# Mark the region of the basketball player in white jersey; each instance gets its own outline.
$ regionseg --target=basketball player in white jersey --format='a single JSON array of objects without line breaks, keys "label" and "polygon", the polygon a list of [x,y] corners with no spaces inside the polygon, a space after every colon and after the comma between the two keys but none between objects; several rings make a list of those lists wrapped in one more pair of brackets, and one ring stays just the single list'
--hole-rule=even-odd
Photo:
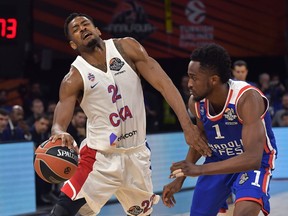
[{"label": "basketball player in white jersey", "polygon": [[73,138],[66,131],[72,117],[75,104],[77,100],[87,116],[87,137],[82,143],[79,150],[80,160],[77,171],[73,177],[63,185],[61,194],[58,202],[52,210],[51,215],[56,216],[74,216],[86,202],[93,211],[92,215],[98,214],[101,209],[113,194],[117,197],[127,215],[150,215],[152,211],[152,206],[158,202],[159,196],[153,193],[150,164],[150,151],[146,142],[146,119],[140,75],[161,93],[174,110],[181,124],[187,144],[198,150],[203,155],[210,155],[210,150],[199,134],[196,128],[191,122],[180,94],[170,79],[157,62],[149,56],[143,47],[135,40],[131,38],[102,40],[100,31],[93,23],[92,18],[84,14],[73,13],[66,19],[64,27],[65,34],[69,41],[71,48],[80,53],[72,64],[69,72],[64,78],[60,86],[59,101],[55,110],[51,137],[53,141],[61,137],[63,144],[73,149]]}]

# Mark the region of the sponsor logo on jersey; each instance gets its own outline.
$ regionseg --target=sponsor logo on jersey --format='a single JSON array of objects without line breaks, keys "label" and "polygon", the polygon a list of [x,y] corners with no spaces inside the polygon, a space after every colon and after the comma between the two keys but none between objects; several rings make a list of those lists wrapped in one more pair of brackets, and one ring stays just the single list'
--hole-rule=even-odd
[{"label": "sponsor logo on jersey", "polygon": [[127,71],[123,70],[118,72],[117,72],[113,75],[116,76],[125,72]]},{"label": "sponsor logo on jersey", "polygon": [[95,78],[94,74],[90,73],[88,73],[88,80],[92,81],[92,83],[95,79]]},{"label": "sponsor logo on jersey", "polygon": [[114,141],[118,138],[117,137],[114,133],[111,133],[109,138],[110,140],[110,144],[111,146],[115,146],[116,145]]},{"label": "sponsor logo on jersey", "polygon": [[227,120],[232,121],[236,119],[237,117],[237,116],[234,111],[234,109],[230,108],[226,108],[226,109],[223,115],[224,115],[224,116]]},{"label": "sponsor logo on jersey", "polygon": [[243,146],[242,139],[238,140],[229,141],[228,143],[218,143],[214,144],[208,143],[208,145],[212,151],[220,155],[221,156],[226,156],[230,157],[238,155],[243,153]]},{"label": "sponsor logo on jersey", "polygon": [[133,215],[133,216],[137,216],[142,213],[143,209],[139,206],[135,205],[135,206],[130,207],[127,212]]},{"label": "sponsor logo on jersey", "polygon": [[248,174],[247,173],[243,173],[240,178],[239,183],[241,185],[245,183],[249,178]]},{"label": "sponsor logo on jersey", "polygon": [[124,63],[125,62],[121,61],[122,60],[116,57],[115,57],[113,58],[109,61],[109,63],[110,67],[109,65],[110,70],[118,71],[123,67]]},{"label": "sponsor logo on jersey", "polygon": [[129,138],[137,134],[137,130],[136,130],[129,132],[121,135],[118,139],[118,141],[122,140],[123,139]]}]

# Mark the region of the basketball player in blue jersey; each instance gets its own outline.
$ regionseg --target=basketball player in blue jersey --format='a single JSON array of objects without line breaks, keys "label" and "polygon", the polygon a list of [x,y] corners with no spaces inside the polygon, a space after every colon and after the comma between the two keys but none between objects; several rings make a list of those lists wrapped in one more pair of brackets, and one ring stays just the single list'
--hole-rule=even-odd
[{"label": "basketball player in blue jersey", "polygon": [[206,135],[209,146],[213,152],[211,157],[207,157],[202,165],[195,164],[201,156],[196,150],[190,147],[185,160],[171,164],[171,178],[177,179],[164,186],[162,200],[166,206],[171,207],[176,203],[173,194],[180,190],[184,181],[187,176],[198,177],[193,197],[190,214],[192,216],[216,216],[219,210],[223,206],[232,191],[235,195],[235,201],[234,216],[258,216],[261,209],[265,216],[270,213],[269,200],[269,184],[277,153],[275,139],[271,127],[271,118],[267,110],[269,106],[267,98],[256,88],[243,81],[235,81],[230,79],[230,69],[231,61],[229,55],[223,47],[215,44],[210,44],[193,50],[188,68],[189,81],[188,86],[192,95],[189,100],[189,108],[197,119],[197,126]]},{"label": "basketball player in blue jersey", "polygon": [[146,142],[146,119],[143,94],[140,77],[145,79],[160,92],[174,110],[182,126],[187,143],[200,151],[201,155],[209,155],[211,151],[200,135],[197,127],[192,124],[180,94],[171,80],[156,61],[148,55],[144,48],[135,40],[131,38],[123,38],[102,40],[100,30],[94,26],[92,18],[85,14],[73,13],[65,21],[64,30],[71,47],[79,54],[73,62],[69,72],[63,79],[60,87],[59,98],[54,114],[51,141],[62,139],[62,143],[70,148],[77,148],[73,143],[73,138],[66,131],[73,115],[74,108],[77,100],[87,117],[87,131],[86,138],[81,144],[79,151],[80,158],[77,170],[73,177],[64,183],[60,196],[50,215],[55,216],[74,216],[82,206],[88,204],[92,215],[98,214],[107,201],[115,194],[127,215],[147,216],[152,213],[152,206],[158,202],[159,196],[153,193],[150,164],[150,151]]}]

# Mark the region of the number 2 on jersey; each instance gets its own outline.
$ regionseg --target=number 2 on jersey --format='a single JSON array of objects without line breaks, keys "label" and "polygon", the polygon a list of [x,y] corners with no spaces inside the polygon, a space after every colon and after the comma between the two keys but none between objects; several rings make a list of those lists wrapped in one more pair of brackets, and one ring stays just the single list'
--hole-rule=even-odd
[{"label": "number 2 on jersey", "polygon": [[118,89],[117,85],[113,86],[115,85],[109,85],[108,88],[108,92],[111,93],[112,91],[112,103],[117,103],[115,102],[119,99],[121,99],[121,94],[118,93]]}]

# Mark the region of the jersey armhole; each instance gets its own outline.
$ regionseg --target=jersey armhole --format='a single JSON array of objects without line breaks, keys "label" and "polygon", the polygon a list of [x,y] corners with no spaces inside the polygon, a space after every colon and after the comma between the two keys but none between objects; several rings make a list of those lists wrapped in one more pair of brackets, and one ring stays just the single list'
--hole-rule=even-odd
[{"label": "jersey armhole", "polygon": [[235,102],[235,106],[236,114],[238,118],[240,123],[244,122],[243,121],[239,115],[238,114],[237,107],[238,109],[238,102],[241,97],[246,91],[250,90],[254,90],[258,92],[260,94],[264,101],[266,108],[262,115],[261,114],[261,119],[263,119],[269,108],[269,102],[265,95],[257,88],[252,86],[247,86],[245,87],[239,91],[239,92],[236,98]]}]

